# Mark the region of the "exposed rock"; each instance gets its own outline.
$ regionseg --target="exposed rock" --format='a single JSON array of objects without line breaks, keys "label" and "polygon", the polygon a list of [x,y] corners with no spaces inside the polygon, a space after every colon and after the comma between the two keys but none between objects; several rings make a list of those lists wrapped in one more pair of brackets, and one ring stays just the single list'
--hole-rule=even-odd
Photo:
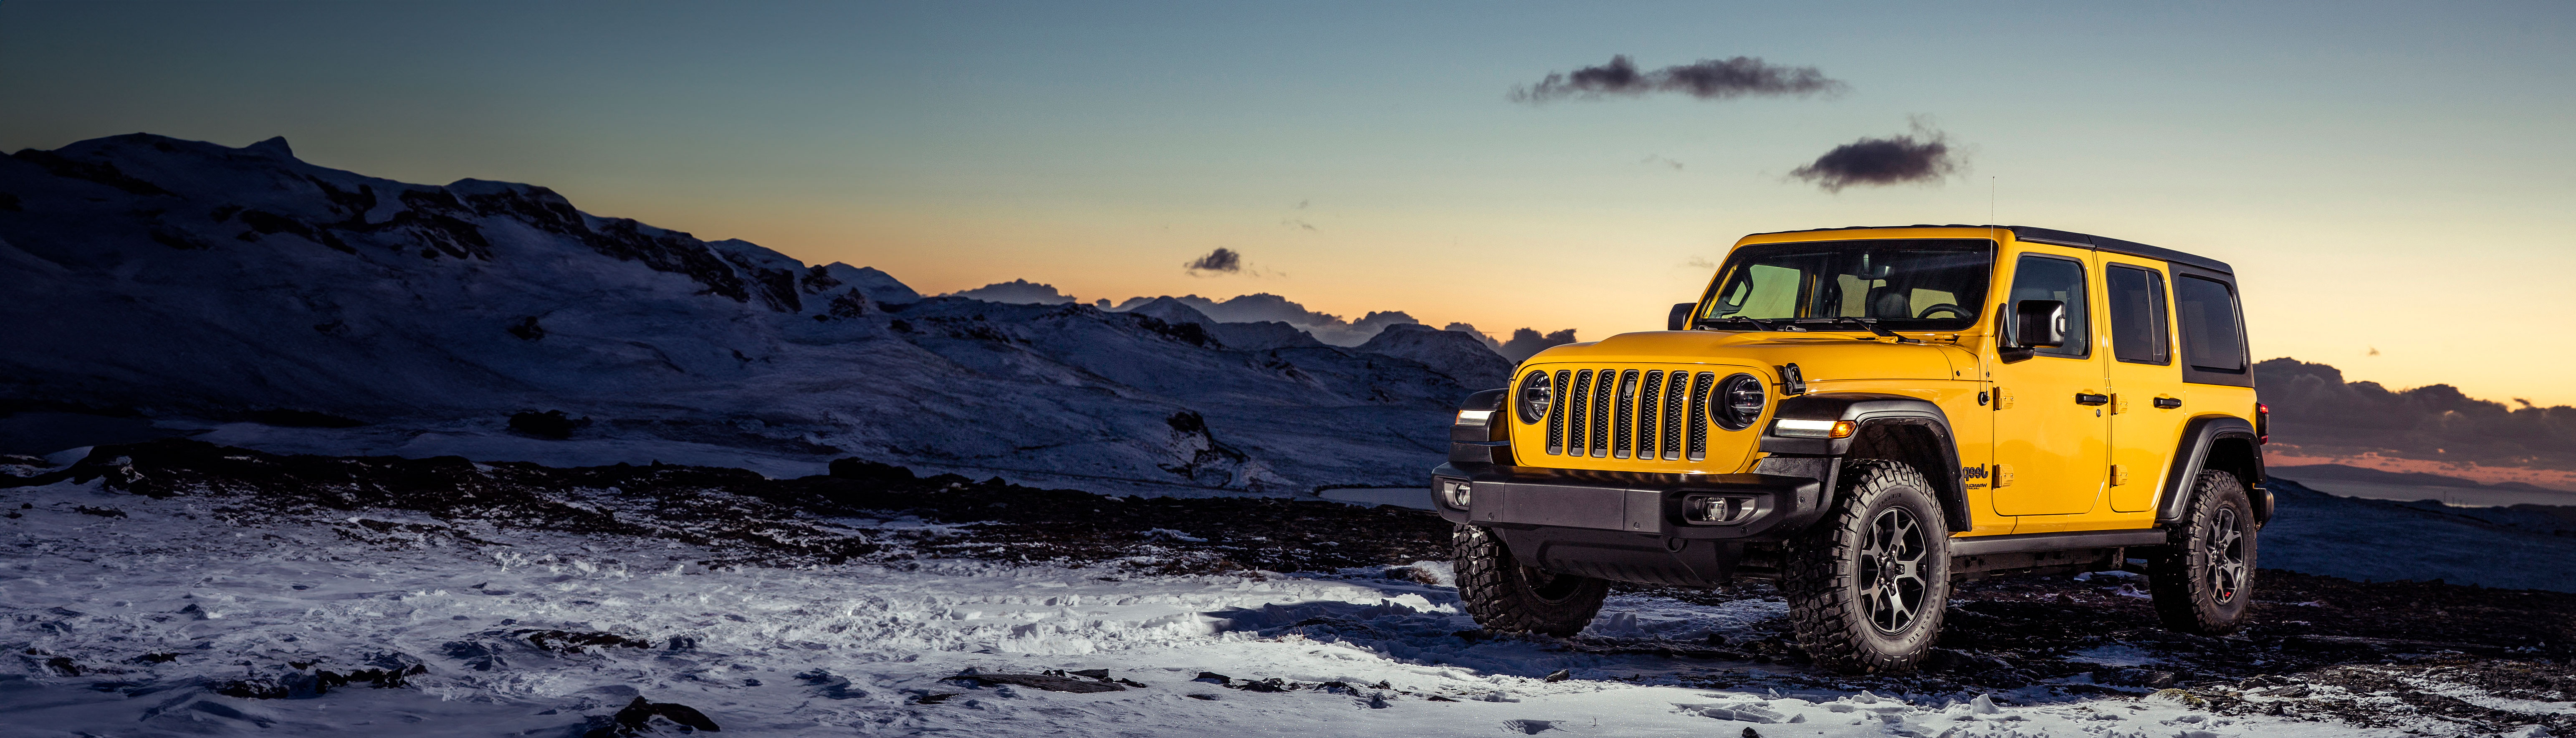
[{"label": "exposed rock", "polygon": [[582,734],[587,738],[609,738],[613,736],[633,736],[641,734],[658,720],[666,720],[674,724],[695,730],[720,732],[721,728],[701,712],[693,708],[675,703],[652,703],[639,696],[608,719],[606,725],[595,725]]},{"label": "exposed rock", "polygon": [[950,677],[951,681],[971,682],[985,686],[1014,685],[1031,687],[1049,691],[1079,693],[1122,691],[1128,687],[1103,681],[1083,679],[1065,676],[1038,674],[980,673],[969,672]]}]

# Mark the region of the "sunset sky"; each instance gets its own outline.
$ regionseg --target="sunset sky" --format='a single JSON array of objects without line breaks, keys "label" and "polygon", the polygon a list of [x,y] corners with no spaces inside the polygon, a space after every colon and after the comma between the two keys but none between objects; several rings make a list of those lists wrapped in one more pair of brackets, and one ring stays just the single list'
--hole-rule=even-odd
[{"label": "sunset sky", "polygon": [[[307,162],[405,181],[508,180],[552,186],[585,210],[718,238],[745,238],[805,260],[877,266],[930,294],[1025,278],[1085,299],[1271,292],[1344,317],[1398,309],[1434,326],[1462,320],[1492,333],[1576,328],[1585,339],[1661,327],[1667,304],[1694,298],[1733,239],[1750,232],[1856,225],[1995,222],[2095,233],[2200,253],[2239,267],[2256,355],[2320,361],[2395,388],[2448,382],[2482,398],[2576,405],[2576,289],[2576,3],[1957,5],[1631,3],[1544,5],[913,3],[64,3],[0,1],[0,149],[51,148],[86,138],[142,131],[237,146],[283,134]],[[1515,102],[1512,91],[1620,55],[1646,70],[1742,56],[1822,73],[1840,92],[1707,99],[1676,93]],[[1917,131],[1941,134],[1961,169],[1936,183],[1825,189],[1789,174],[1839,145]],[[1220,246],[1244,254],[1241,272],[1191,274],[1181,265]]]}]

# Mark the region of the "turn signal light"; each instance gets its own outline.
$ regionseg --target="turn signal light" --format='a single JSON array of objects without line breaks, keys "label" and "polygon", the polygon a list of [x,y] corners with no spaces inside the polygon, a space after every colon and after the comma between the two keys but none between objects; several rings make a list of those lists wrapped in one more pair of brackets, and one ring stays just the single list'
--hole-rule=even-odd
[{"label": "turn signal light", "polygon": [[2268,418],[2270,411],[2267,404],[2258,403],[2255,407],[2255,422],[2258,445],[2268,444]]},{"label": "turn signal light", "polygon": [[1792,419],[1781,419],[1774,422],[1773,435],[1795,438],[1828,438],[1833,439],[1848,438],[1856,432],[1856,423],[1848,420],[1836,421]]}]

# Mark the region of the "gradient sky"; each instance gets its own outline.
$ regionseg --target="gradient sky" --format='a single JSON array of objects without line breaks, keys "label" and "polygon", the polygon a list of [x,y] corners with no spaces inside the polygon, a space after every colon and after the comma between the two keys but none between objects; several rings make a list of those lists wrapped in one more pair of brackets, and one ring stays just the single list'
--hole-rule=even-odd
[{"label": "gradient sky", "polygon": [[[1337,315],[1399,309],[1433,325],[1464,320],[1492,333],[1575,327],[1585,339],[1660,327],[1669,303],[1695,298],[1726,248],[1743,233],[1831,226],[1989,221],[2033,225],[2094,233],[2205,254],[2239,267],[2256,355],[2325,362],[2394,388],[2449,382],[2478,397],[2576,405],[2576,289],[2576,3],[1958,5],[1632,3],[1580,5],[764,3],[0,3],[0,149],[51,148],[86,138],[141,131],[238,146],[282,134],[308,162],[406,181],[511,180],[552,186],[585,210],[719,238],[744,238],[808,261],[875,265],[932,294],[1026,277],[1083,298],[1272,292]],[[1699,100],[1678,96],[1520,104],[1510,89],[1617,55],[1649,68],[1738,55],[1818,69],[1851,87],[1838,97]],[[1905,132],[1919,115],[1967,153],[1967,171],[1938,186],[1854,187],[1830,194],[1785,175],[1840,143]],[[1245,254],[1244,274],[1192,277],[1180,265],[1219,246]]]}]

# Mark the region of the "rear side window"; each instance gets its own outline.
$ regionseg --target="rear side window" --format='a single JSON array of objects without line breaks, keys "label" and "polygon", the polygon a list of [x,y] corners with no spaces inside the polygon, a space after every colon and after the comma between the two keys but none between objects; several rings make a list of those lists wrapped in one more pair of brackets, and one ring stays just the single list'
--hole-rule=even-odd
[{"label": "rear side window", "polygon": [[[2181,274],[2175,281],[2175,295],[2184,360],[2188,366],[2187,380],[2198,381],[2189,373],[2246,374],[2247,360],[2238,305],[2230,285],[2214,280]],[[2232,384],[2240,381],[2231,377],[2219,381]]]},{"label": "rear side window", "polygon": [[2166,299],[2163,275],[2158,271],[2122,265],[2109,265],[2105,272],[2115,356],[2119,361],[2163,365],[2171,364]]}]

